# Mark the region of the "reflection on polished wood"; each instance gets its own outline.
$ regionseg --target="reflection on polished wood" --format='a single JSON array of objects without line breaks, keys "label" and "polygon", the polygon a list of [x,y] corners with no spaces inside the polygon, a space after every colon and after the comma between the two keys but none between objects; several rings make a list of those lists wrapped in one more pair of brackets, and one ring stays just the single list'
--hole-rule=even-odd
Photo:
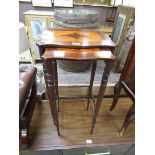
[{"label": "reflection on polished wood", "polygon": [[96,59],[94,60],[112,59],[110,60],[115,59],[115,57],[112,53],[108,48],[103,50],[103,49],[98,48],[84,49],[76,49],[60,48],[46,48],[45,52],[41,57],[44,59],[55,59],[72,60],[91,60]]},{"label": "reflection on polished wood", "polygon": [[[32,120],[30,128],[31,128],[30,132],[31,144],[30,148],[27,150],[41,150],[50,149],[48,150],[56,149],[75,148],[82,147],[105,146],[103,145],[123,144],[127,143],[134,142],[135,137],[134,128],[135,126],[133,121],[126,131],[126,133],[122,136],[119,135],[119,131],[122,124],[125,116],[132,102],[129,98],[120,98],[118,104],[120,105],[114,109],[116,110],[112,112],[109,111],[110,105],[111,107],[112,98],[106,98],[108,99],[103,99],[102,103],[94,131],[93,135],[88,134],[91,127],[90,112],[86,110],[87,102],[84,100],[60,100],[60,110],[59,114],[60,124],[60,129],[62,133],[62,137],[57,135],[57,131],[51,119],[50,106],[48,101],[43,101],[43,103],[35,108],[34,114]],[[92,144],[86,144],[86,140],[92,140]]]},{"label": "reflection on polished wood", "polygon": [[105,33],[101,31],[94,30],[80,29],[47,29],[49,30],[45,30],[42,34],[40,40],[37,41],[38,46],[39,45],[46,46],[47,48],[48,44],[51,48],[51,44],[52,45],[56,47],[68,47],[66,48],[73,47],[77,47],[75,48],[82,47],[115,47],[115,45],[112,41],[110,37]]}]

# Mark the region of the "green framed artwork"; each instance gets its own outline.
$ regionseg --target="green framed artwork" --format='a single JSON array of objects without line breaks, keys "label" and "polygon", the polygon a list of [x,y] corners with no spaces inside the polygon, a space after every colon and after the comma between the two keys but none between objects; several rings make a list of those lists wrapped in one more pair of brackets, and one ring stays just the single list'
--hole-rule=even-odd
[{"label": "green framed artwork", "polygon": [[121,13],[118,15],[118,16],[115,27],[112,39],[115,44],[118,44],[119,42],[120,37],[123,29],[126,17],[127,16]]},{"label": "green framed artwork", "polygon": [[[119,5],[117,9],[117,12],[115,17],[114,26],[111,38],[117,45],[116,49],[115,47],[115,52],[114,52],[117,58],[116,59],[113,67],[113,71],[116,72],[120,72],[123,66],[123,62],[125,61],[125,57],[127,56],[129,50],[127,50],[127,46],[126,45],[130,43],[127,41],[127,37],[129,32],[129,28],[130,30],[131,26],[134,26],[135,16],[135,9],[136,8],[127,6]],[[123,47],[126,46],[125,48]]]}]

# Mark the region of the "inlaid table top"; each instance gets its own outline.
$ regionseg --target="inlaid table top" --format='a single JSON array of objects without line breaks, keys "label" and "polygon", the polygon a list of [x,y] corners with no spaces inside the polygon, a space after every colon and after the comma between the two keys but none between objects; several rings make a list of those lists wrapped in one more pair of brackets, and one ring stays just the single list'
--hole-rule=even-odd
[{"label": "inlaid table top", "polygon": [[108,47],[112,48],[116,46],[112,41],[110,37],[106,34],[105,33],[98,30],[78,29],[48,29],[43,32],[40,38],[37,42],[37,45],[39,45],[47,47],[64,47],[79,48],[96,47]]}]

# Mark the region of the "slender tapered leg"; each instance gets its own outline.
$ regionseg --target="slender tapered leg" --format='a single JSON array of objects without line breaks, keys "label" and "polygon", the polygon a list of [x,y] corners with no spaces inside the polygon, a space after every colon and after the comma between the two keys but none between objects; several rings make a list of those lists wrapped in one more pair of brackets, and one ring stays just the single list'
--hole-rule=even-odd
[{"label": "slender tapered leg", "polygon": [[93,133],[94,125],[95,125],[97,116],[101,105],[102,99],[104,95],[106,88],[108,80],[109,74],[110,74],[110,70],[113,64],[114,63],[110,60],[108,60],[107,62],[106,60],[106,65],[103,73],[101,82],[99,91],[98,96],[95,107],[93,114],[92,123],[91,133],[90,131],[91,135]]},{"label": "slender tapered leg", "polygon": [[[44,76],[46,87],[48,97],[48,99],[50,95],[51,96],[48,85],[48,79],[49,75],[46,70],[45,66],[45,62],[42,58],[42,62],[43,68]],[[54,114],[52,110],[51,111],[52,116],[53,120],[55,126],[56,125],[54,119]],[[52,109],[52,106],[50,101],[50,109]],[[49,98],[49,100],[50,100],[50,99]]]},{"label": "slender tapered leg", "polygon": [[95,61],[93,61],[91,73],[90,83],[88,89],[88,97],[87,110],[88,111],[90,100],[90,99],[92,95],[92,88],[94,80],[95,73],[97,64],[97,63],[96,59]]},{"label": "slender tapered leg", "polygon": [[112,104],[110,108],[110,111],[112,111],[115,107],[117,103],[118,99],[119,98],[122,87],[120,80],[114,87],[114,95]]},{"label": "slender tapered leg", "polygon": [[135,115],[135,104],[132,104],[132,105],[127,114],[125,120],[121,129],[119,133],[121,134],[119,135],[123,135],[124,131],[125,131],[132,120],[134,119]]},{"label": "slender tapered leg", "polygon": [[47,72],[47,76],[48,92],[49,92],[48,95],[49,100],[51,109],[51,111],[53,118],[54,124],[56,125],[57,129],[58,135],[60,135],[59,126],[58,114],[56,102],[56,94],[55,96],[56,89],[55,91],[54,72],[56,72],[52,69],[54,69],[52,60],[46,60],[45,63],[45,67]]},{"label": "slender tapered leg", "polygon": [[60,111],[59,101],[59,97],[58,84],[58,77],[57,68],[57,64],[56,60],[54,60],[52,61],[53,65],[54,76],[55,90],[57,101],[58,111]]},{"label": "slender tapered leg", "polygon": [[[54,125],[58,126],[57,123],[57,121],[55,121],[55,112],[51,109],[53,109],[53,105],[51,104],[52,102],[51,95],[50,90],[51,92],[51,88],[49,91],[50,83],[49,85],[48,80],[50,82],[51,77],[49,73],[48,75],[46,68],[47,68],[44,60],[42,58],[42,62],[43,68],[44,76],[46,87],[47,93],[50,103],[51,112],[53,119]],[[45,50],[45,47],[41,46],[39,46],[39,49],[40,57],[44,54]],[[52,71],[53,69],[51,64],[51,66],[49,65],[49,69],[51,67]],[[58,130],[57,128],[58,131],[59,136],[60,134],[59,129],[57,126]],[[55,80],[54,78],[53,83]],[[57,69],[56,72],[57,74]]]}]

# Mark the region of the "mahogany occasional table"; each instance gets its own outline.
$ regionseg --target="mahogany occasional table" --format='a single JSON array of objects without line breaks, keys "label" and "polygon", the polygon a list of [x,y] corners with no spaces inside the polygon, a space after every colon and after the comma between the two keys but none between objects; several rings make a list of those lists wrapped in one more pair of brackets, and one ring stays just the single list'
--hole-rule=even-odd
[{"label": "mahogany occasional table", "polygon": [[[57,64],[56,60],[66,60],[83,61],[91,60],[93,61],[91,75],[90,84],[88,88],[88,96],[85,97],[88,99],[88,103],[87,110],[89,105],[90,99],[92,99],[94,104],[92,104],[92,127],[90,132],[92,135],[96,120],[101,104],[102,99],[104,95],[108,80],[111,68],[115,57],[113,53],[116,45],[112,41],[110,37],[106,34],[100,31],[95,30],[79,29],[48,29],[43,32],[40,38],[37,42],[43,66],[43,70],[45,75],[45,81],[47,89],[47,92],[50,104],[53,121],[57,128],[58,135],[60,135],[59,126],[58,114],[59,106],[58,108],[59,102],[58,81],[57,68]],[[96,103],[94,102],[92,93],[92,89],[95,73],[97,62],[97,60],[104,60],[106,64],[103,74],[97,99]]]}]

